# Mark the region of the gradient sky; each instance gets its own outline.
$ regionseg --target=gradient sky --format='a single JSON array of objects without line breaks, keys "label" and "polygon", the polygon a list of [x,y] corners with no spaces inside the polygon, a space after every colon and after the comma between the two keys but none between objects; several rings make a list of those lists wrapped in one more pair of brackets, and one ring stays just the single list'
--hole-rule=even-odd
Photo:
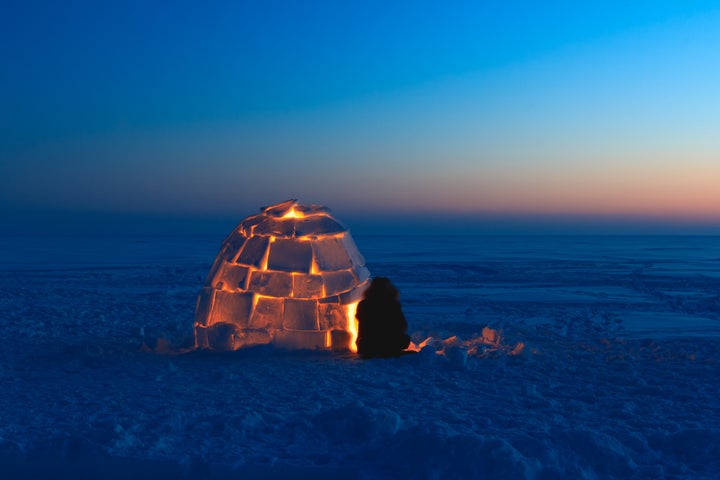
[{"label": "gradient sky", "polygon": [[343,219],[444,216],[542,223],[542,218],[601,225],[676,225],[678,231],[720,232],[720,4],[716,1],[488,2],[346,1],[292,2],[153,2],[119,1],[4,1],[0,15],[0,208],[6,228],[54,217],[91,222],[100,217],[242,218],[262,206],[291,198],[328,205]]}]

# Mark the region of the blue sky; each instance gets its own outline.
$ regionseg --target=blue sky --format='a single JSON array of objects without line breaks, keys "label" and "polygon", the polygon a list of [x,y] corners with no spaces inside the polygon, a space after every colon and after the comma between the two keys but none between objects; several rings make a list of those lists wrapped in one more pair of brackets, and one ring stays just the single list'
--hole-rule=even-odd
[{"label": "blue sky", "polygon": [[289,198],[326,204],[347,221],[383,217],[392,224],[406,218],[443,217],[484,219],[487,225],[526,224],[537,230],[554,223],[596,226],[596,230],[631,225],[674,225],[678,231],[717,231],[720,226],[720,99],[720,3],[699,1],[645,2],[270,2],[123,2],[5,2],[0,20],[0,47],[4,59],[0,79],[0,205],[6,227],[61,217],[69,224],[96,223],[98,218],[192,218],[200,230],[211,219],[239,219],[263,206]]}]

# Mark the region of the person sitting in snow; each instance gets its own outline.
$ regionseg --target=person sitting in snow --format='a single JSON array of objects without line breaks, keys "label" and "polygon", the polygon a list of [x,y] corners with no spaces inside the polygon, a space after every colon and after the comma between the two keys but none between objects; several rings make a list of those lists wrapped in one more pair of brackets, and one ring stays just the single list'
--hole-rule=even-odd
[{"label": "person sitting in snow", "polygon": [[399,292],[387,277],[375,277],[364,294],[363,299],[358,305],[356,315],[358,322],[358,335],[356,343],[358,353],[365,358],[374,357],[388,357],[397,356],[409,346],[410,338],[407,334],[407,322],[403,314],[399,300]]}]

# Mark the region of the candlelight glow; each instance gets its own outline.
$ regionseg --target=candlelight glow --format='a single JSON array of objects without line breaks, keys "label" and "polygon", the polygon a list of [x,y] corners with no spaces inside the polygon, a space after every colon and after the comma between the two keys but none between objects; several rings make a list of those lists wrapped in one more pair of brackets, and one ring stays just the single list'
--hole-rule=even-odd
[{"label": "candlelight glow", "polygon": [[347,331],[350,332],[351,336],[349,347],[352,352],[357,352],[356,342],[358,334],[358,322],[356,316],[357,309],[359,302],[355,302],[346,306],[347,327]]}]

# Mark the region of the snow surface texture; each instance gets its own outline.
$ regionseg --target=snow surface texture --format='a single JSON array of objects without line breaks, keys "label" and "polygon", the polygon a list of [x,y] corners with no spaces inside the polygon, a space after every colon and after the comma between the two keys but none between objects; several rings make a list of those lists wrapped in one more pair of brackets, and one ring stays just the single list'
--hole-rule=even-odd
[{"label": "snow surface texture", "polygon": [[490,350],[470,353],[458,343],[438,354],[431,348],[398,359],[362,361],[350,354],[283,352],[264,347],[227,354],[196,352],[182,355],[157,354],[191,338],[195,298],[217,250],[218,239],[7,238],[0,240],[0,334],[0,478],[329,478],[386,479],[410,476],[421,479],[462,478],[596,479],[600,478],[720,478],[720,239],[705,237],[512,237],[359,237],[355,239],[373,275],[388,275],[399,288],[413,338],[458,336],[462,340],[477,339],[486,325],[502,331],[505,344],[525,343],[521,356]]}]

